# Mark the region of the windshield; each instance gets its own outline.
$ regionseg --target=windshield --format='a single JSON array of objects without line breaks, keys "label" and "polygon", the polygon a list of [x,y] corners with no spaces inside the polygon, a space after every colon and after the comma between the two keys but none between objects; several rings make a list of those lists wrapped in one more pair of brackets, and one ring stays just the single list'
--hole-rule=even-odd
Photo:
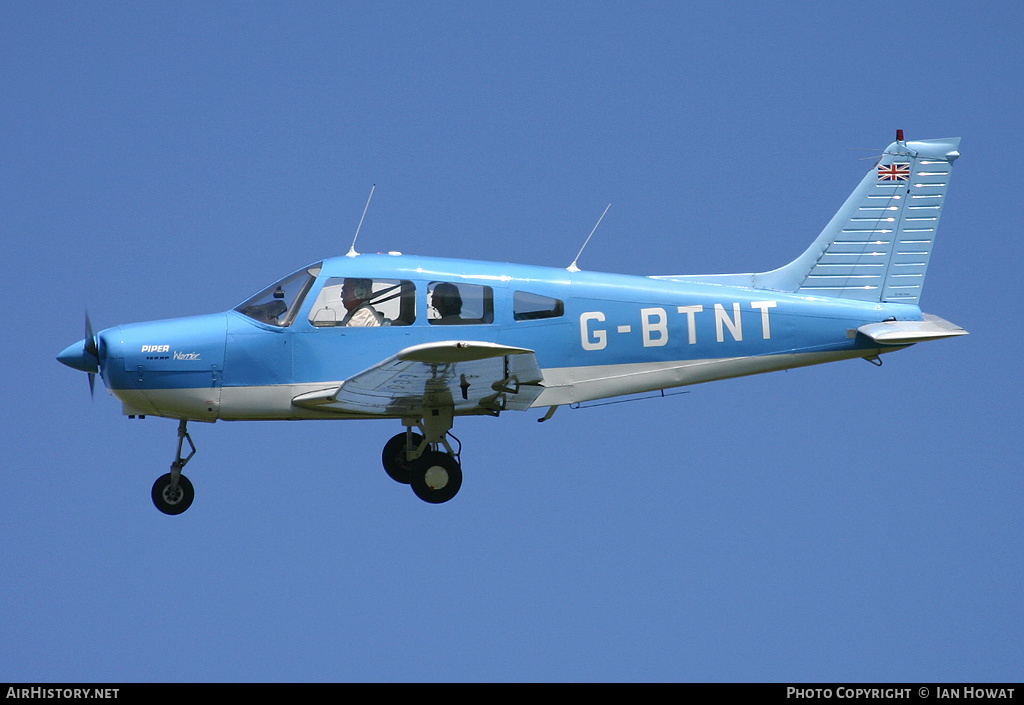
[{"label": "windshield", "polygon": [[271,325],[285,327],[291,324],[299,307],[321,268],[321,262],[301,270],[274,284],[238,306],[235,310],[257,321]]}]

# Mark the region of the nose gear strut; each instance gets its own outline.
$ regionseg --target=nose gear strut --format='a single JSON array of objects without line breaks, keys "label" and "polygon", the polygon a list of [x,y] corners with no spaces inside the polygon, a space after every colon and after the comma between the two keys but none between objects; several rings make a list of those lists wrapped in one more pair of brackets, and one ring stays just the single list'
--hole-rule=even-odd
[{"label": "nose gear strut", "polygon": [[[194,488],[186,476],[181,473],[182,469],[195,454],[196,448],[187,431],[187,423],[186,419],[181,419],[178,428],[178,439],[176,457],[170,466],[170,472],[158,478],[153,486],[152,495],[153,502],[158,509],[165,514],[174,515],[180,514],[189,508],[194,498]],[[190,450],[187,456],[182,457],[182,449],[185,442],[189,444]]]}]

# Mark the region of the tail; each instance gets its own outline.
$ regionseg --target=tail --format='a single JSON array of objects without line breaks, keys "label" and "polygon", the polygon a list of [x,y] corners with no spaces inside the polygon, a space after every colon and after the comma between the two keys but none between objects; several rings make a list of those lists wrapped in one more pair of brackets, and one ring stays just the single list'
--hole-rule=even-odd
[{"label": "tail", "polygon": [[860,300],[918,304],[954,162],[958,157],[959,138],[909,142],[898,140],[887,147],[881,158],[814,242],[800,257],[780,269],[759,275],[762,287],[811,294]]},{"label": "tail", "polygon": [[869,301],[918,304],[954,162],[958,157],[959,138],[952,138],[905,142],[900,130],[897,137],[813,243],[800,257],[779,269],[757,274],[733,275],[713,275],[664,278],[696,280],[774,290]]}]

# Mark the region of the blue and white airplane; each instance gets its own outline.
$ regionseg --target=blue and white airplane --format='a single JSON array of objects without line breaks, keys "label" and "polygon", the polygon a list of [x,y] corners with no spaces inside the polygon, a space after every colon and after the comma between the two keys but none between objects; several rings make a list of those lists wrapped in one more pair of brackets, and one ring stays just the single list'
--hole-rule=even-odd
[{"label": "blue and white airplane", "polygon": [[303,267],[227,312],[112,327],[94,334],[86,317],[86,337],[61,352],[59,362],[102,378],[130,418],[152,415],[179,419],[177,452],[169,472],[156,481],[151,496],[165,514],[180,514],[192,504],[194,488],[181,471],[196,452],[186,426],[189,421],[299,419],[397,419],[406,428],[386,443],[381,460],[387,473],[430,504],[449,501],[461,487],[462,473],[451,430],[456,417],[546,408],[545,421],[560,406],[852,358],[880,362],[878,356],[923,341],[967,334],[962,328],[921,310],[918,305],[960,138],[906,141],[901,131],[810,247],[790,264],[768,272],[739,274],[636,276],[580,271],[574,263],[567,269],[403,255],[351,253]]}]

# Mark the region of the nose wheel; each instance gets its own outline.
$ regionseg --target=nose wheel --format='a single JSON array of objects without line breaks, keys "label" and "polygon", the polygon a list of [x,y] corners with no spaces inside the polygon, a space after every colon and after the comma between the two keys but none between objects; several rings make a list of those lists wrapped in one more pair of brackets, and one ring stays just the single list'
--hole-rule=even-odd
[{"label": "nose wheel", "polygon": [[[152,498],[155,506],[162,512],[169,515],[181,514],[191,506],[194,498],[194,487],[187,477],[181,474],[181,470],[194,455],[196,449],[187,431],[187,421],[183,419],[179,422],[176,459],[171,463],[170,472],[158,478],[152,488]],[[182,457],[182,449],[185,442],[189,444],[190,450],[187,456]]]},{"label": "nose wheel", "polygon": [[177,484],[173,482],[172,473],[168,473],[155,480],[152,491],[152,498],[155,506],[162,512],[169,515],[181,514],[189,508],[194,498],[194,490],[193,486],[186,476],[179,474]]}]

